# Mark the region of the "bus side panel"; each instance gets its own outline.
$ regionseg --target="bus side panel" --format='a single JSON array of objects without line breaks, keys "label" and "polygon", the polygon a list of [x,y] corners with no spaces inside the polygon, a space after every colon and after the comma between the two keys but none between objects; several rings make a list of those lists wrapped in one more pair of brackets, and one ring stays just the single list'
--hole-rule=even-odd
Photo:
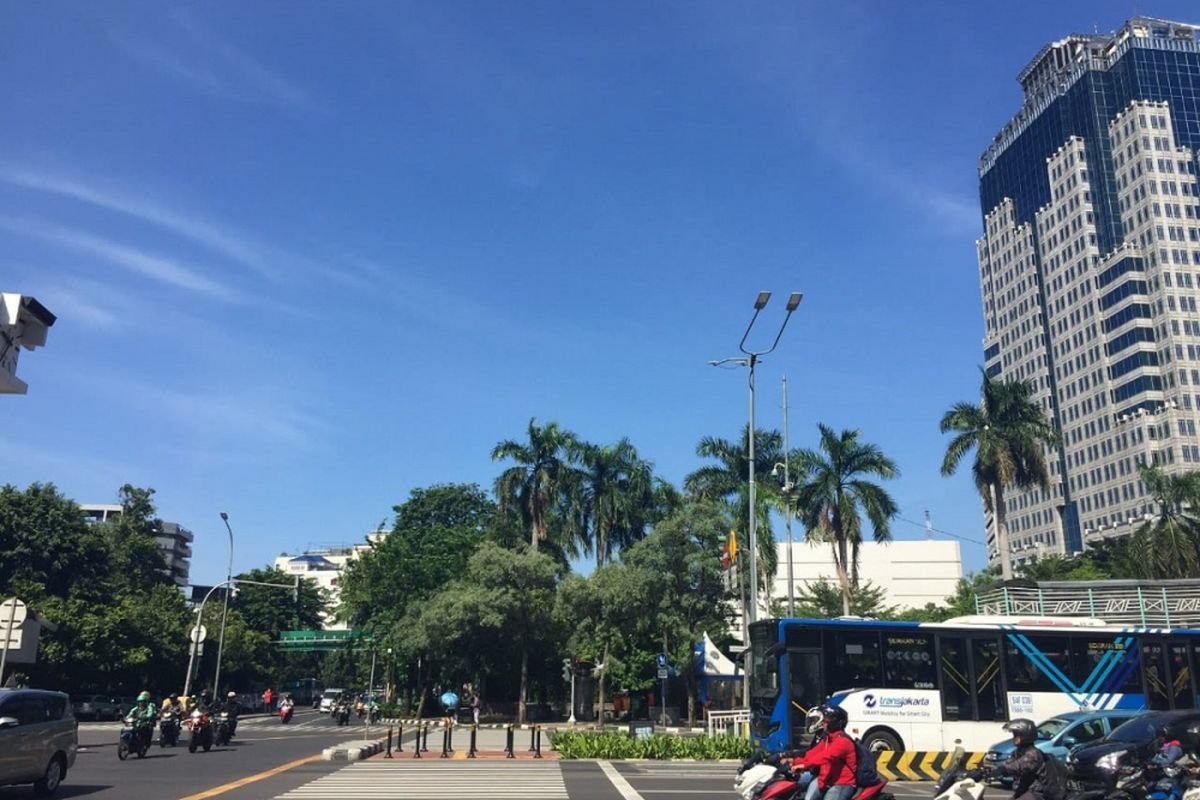
[{"label": "bus side panel", "polygon": [[896,732],[901,738],[905,750],[938,750],[941,746],[942,711],[940,693],[936,690],[906,689],[873,689],[869,690],[853,690],[832,698],[847,711],[852,733],[859,737],[875,727],[886,727]]}]

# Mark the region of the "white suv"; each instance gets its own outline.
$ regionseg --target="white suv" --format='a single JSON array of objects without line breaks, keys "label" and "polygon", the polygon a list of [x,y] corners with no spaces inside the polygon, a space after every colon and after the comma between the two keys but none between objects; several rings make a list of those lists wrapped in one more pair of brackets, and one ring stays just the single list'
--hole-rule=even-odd
[{"label": "white suv", "polygon": [[331,689],[326,689],[323,693],[321,698],[319,710],[323,713],[330,713],[337,698],[346,691],[342,689],[335,688]]}]

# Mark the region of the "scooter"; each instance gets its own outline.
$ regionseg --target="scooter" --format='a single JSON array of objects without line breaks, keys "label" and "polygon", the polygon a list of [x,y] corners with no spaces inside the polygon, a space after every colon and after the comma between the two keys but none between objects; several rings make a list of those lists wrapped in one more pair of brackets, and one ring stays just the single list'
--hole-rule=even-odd
[{"label": "scooter", "polygon": [[279,713],[281,724],[286,724],[290,723],[293,713],[293,707],[286,703],[280,706]]},{"label": "scooter", "polygon": [[160,728],[159,745],[164,748],[169,745],[173,747],[177,744],[180,731],[180,725],[176,715],[173,711],[167,710],[160,713],[159,728]]},{"label": "scooter", "polygon": [[[739,769],[734,788],[745,800],[801,800],[815,776],[810,772],[805,772],[802,764],[798,763],[802,756],[776,756],[761,759],[753,757],[745,762]],[[857,788],[852,800],[895,800],[894,796],[884,791],[889,782],[882,778],[874,784]],[[800,770],[799,776],[793,772],[793,768]]]},{"label": "scooter", "polygon": [[334,713],[338,726],[342,726],[348,724],[350,716],[350,711],[349,706],[345,704],[341,704],[335,708]]},{"label": "scooter", "polygon": [[220,711],[216,725],[215,742],[216,746],[221,747],[225,746],[229,744],[232,736],[232,728],[229,711]]},{"label": "scooter", "polygon": [[119,739],[117,753],[119,760],[125,761],[131,752],[136,754],[139,759],[145,757],[149,746],[146,721],[136,719],[132,714],[124,718],[124,723]]},{"label": "scooter", "polygon": [[936,782],[934,788],[935,800],[982,800],[987,785],[983,777],[977,779],[965,770],[966,754],[964,750],[957,748],[951,761],[943,771]]}]

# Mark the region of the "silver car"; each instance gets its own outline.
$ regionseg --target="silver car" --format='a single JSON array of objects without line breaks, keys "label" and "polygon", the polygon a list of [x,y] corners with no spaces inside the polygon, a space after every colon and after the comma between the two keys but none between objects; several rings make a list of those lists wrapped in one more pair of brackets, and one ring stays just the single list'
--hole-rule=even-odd
[{"label": "silver car", "polygon": [[68,696],[64,693],[29,689],[0,689],[0,785],[33,783],[35,797],[47,797],[53,795],[75,761],[78,747],[78,725],[73,715]]}]

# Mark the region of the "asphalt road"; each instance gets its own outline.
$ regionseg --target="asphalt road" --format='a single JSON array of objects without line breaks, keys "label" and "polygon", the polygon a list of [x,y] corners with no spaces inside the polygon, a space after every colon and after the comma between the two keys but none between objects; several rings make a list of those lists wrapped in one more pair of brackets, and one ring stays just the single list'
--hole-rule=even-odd
[{"label": "asphalt road", "polygon": [[[328,716],[309,710],[299,711],[289,725],[281,725],[276,717],[247,717],[240,721],[236,737],[228,747],[188,753],[185,734],[179,747],[160,749],[156,744],[143,760],[132,757],[122,763],[115,754],[121,723],[79,723],[80,753],[56,797],[95,800],[127,800],[141,798],[160,800],[179,800],[318,755],[324,748],[340,742],[367,738],[367,727],[355,718],[348,726],[338,728]],[[220,794],[221,800],[265,800],[346,765],[341,763],[315,760],[294,766],[274,776]],[[33,797],[31,786],[19,787],[0,787],[0,800],[26,800]],[[371,739],[383,734],[383,730],[378,725],[370,727]]]},{"label": "asphalt road", "polygon": [[[120,723],[80,723],[81,751],[57,797],[93,800],[209,800],[362,800],[374,797],[440,800],[447,798],[483,796],[500,800],[682,800],[741,800],[732,789],[735,767],[726,763],[665,762],[615,762],[534,760],[520,747],[517,760],[486,758],[475,761],[441,759],[430,753],[422,760],[412,759],[410,732],[405,736],[406,750],[390,761],[377,757],[353,765],[319,760],[323,748],[348,740],[375,739],[387,733],[379,725],[369,729],[356,719],[347,727],[338,729],[326,715],[304,710],[286,727],[273,717],[243,718],[232,745],[190,755],[185,746],[162,749],[155,746],[145,759],[118,760],[115,753]],[[898,800],[931,800],[933,793],[931,783],[892,783],[889,788]],[[0,787],[0,800],[27,800],[33,797],[31,787]]]}]

